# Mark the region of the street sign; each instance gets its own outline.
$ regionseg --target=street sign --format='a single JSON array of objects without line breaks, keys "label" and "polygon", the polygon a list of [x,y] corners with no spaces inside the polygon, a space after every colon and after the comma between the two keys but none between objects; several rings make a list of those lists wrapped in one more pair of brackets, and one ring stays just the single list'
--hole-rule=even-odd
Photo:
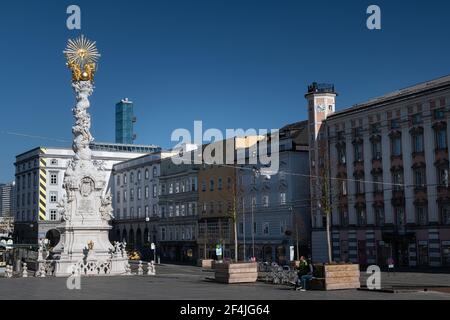
[{"label": "street sign", "polygon": [[155,244],[153,243],[151,243],[151,250],[155,250]]}]

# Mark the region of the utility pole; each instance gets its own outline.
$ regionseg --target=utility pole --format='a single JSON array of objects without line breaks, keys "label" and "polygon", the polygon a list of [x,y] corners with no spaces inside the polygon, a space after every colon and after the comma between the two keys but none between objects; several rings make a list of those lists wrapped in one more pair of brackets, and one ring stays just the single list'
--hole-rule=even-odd
[{"label": "utility pole", "polygon": [[235,168],[234,170],[234,174],[233,193],[233,213],[234,233],[234,239],[235,245],[234,243],[235,251],[235,261],[237,264],[238,260],[238,244],[237,225],[237,216],[236,203],[237,187],[236,188],[237,181],[237,176],[236,171],[237,173],[237,168]]},{"label": "utility pole", "polygon": [[246,260],[246,229],[245,212],[245,201],[243,197],[242,201],[243,219],[243,244],[244,250],[243,248],[244,259],[244,263]]},{"label": "utility pole", "polygon": [[252,255],[254,259],[255,257],[255,245],[254,222],[254,209],[253,196],[251,202],[252,213],[251,211],[252,217],[252,223],[251,227],[252,235]]}]

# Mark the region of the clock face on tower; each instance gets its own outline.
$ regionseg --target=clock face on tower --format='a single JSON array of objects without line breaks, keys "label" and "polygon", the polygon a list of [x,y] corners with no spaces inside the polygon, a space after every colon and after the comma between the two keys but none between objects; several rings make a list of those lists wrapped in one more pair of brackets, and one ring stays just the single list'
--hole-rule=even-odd
[{"label": "clock face on tower", "polygon": [[316,106],[316,110],[319,112],[325,112],[326,108],[327,107],[323,104],[320,104]]}]

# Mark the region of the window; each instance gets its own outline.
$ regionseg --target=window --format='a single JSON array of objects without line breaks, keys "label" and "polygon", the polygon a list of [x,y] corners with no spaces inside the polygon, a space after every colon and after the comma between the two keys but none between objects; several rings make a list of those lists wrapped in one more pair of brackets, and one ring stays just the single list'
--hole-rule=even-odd
[{"label": "window", "polygon": [[391,122],[391,129],[394,130],[399,129],[400,127],[400,123],[399,119],[392,119]]},{"label": "window", "polygon": [[393,156],[400,156],[402,153],[401,137],[400,136],[396,136],[391,139],[391,143],[392,149],[391,151]]},{"label": "window", "polygon": [[340,221],[342,226],[348,226],[349,222],[348,212],[346,208],[339,208]]},{"label": "window", "polygon": [[123,179],[123,183],[126,184],[127,184],[127,175],[125,172]]},{"label": "window", "polygon": [[286,205],[286,194],[285,192],[281,192],[280,195],[280,204],[282,205]]},{"label": "window", "polygon": [[58,199],[57,201],[58,195],[57,197],[57,192],[52,192],[54,191],[50,192],[50,202],[53,203],[57,203]]},{"label": "window", "polygon": [[57,219],[57,210],[50,210],[50,220],[52,221],[56,221]]},{"label": "window", "polygon": [[436,148],[439,150],[446,149],[447,147],[447,135],[446,128],[443,128],[436,130]]},{"label": "window", "polygon": [[57,185],[58,181],[58,174],[56,173],[50,173],[50,184],[53,185]]},{"label": "window", "polygon": [[162,227],[161,230],[160,235],[161,233],[161,240],[164,241],[166,240],[166,228]]},{"label": "window", "polygon": [[240,222],[239,225],[239,234],[241,234],[241,236],[244,232],[243,233],[244,227],[244,226],[243,222]]},{"label": "window", "polygon": [[141,195],[142,191],[141,193],[141,187],[138,187],[137,192],[137,199],[140,200],[141,200]]},{"label": "window", "polygon": [[202,191],[205,192],[206,190],[206,184],[205,180],[202,180]]},{"label": "window", "polygon": [[366,213],[364,208],[357,208],[357,215],[358,225],[361,226],[365,226],[367,221],[366,218]]},{"label": "window", "polygon": [[152,173],[153,178],[156,178],[157,176],[157,168],[155,165],[152,170],[153,170]]},{"label": "window", "polygon": [[134,172],[131,172],[130,175],[130,183],[134,183]]},{"label": "window", "polygon": [[149,197],[149,186],[145,186],[144,191],[145,200],[146,199],[150,198]]},{"label": "window", "polygon": [[141,181],[141,172],[142,171],[138,170],[137,175],[137,180],[140,181]]},{"label": "window", "polygon": [[197,191],[197,177],[193,177],[192,179],[191,177],[191,191]]},{"label": "window", "polygon": [[356,193],[357,194],[364,194],[365,192],[364,183],[363,178],[357,178],[359,179],[355,181]]},{"label": "window", "polygon": [[145,217],[149,217],[149,208],[147,204],[144,208],[145,212]]},{"label": "window", "polygon": [[339,188],[341,196],[346,196],[347,194],[347,181],[345,180],[340,180],[339,183]]},{"label": "window", "polygon": [[403,207],[397,207],[393,210],[395,210],[395,214],[396,222],[397,226],[402,227],[406,225],[406,221],[405,212]]},{"label": "window", "polygon": [[356,143],[354,146],[354,151],[355,161],[356,161],[360,162],[363,161],[363,144],[361,143]]},{"label": "window", "polygon": [[124,190],[123,193],[123,202],[127,202],[127,190]]},{"label": "window", "polygon": [[173,206],[171,205],[169,205],[169,217],[172,217],[173,215]]},{"label": "window", "polygon": [[[134,215],[134,207],[131,207],[130,210],[130,217],[132,218],[136,217]],[[130,180],[131,182],[131,179]]]},{"label": "window", "polygon": [[375,214],[376,222],[378,226],[383,226],[385,222],[384,208],[382,207],[376,207],[375,210]]},{"label": "window", "polygon": [[116,185],[119,186],[120,184],[120,175],[117,175],[116,178]]},{"label": "window", "polygon": [[[133,188],[131,189],[130,190],[130,201],[134,201],[134,188]],[[131,182],[131,179],[130,180]]]},{"label": "window", "polygon": [[446,118],[445,117],[445,112],[444,108],[439,108],[441,109],[436,109],[434,112],[434,119],[438,120]]},{"label": "window", "polygon": [[354,130],[354,136],[357,137],[361,138],[363,135],[363,127],[356,127]]},{"label": "window", "polygon": [[185,204],[182,204],[180,207],[180,212],[181,216],[185,216],[186,214],[186,209]]},{"label": "window", "polygon": [[145,171],[145,179],[149,179],[149,171],[147,168]]},{"label": "window", "polygon": [[180,184],[181,183],[177,182],[175,184],[175,193],[179,193],[180,191]]},{"label": "window", "polygon": [[152,210],[153,217],[154,216],[156,216],[158,211],[158,206],[155,204],[154,203]]},{"label": "window", "polygon": [[185,181],[181,181],[180,186],[180,192],[183,193],[185,192]]},{"label": "window", "polygon": [[173,183],[170,183],[169,186],[169,194],[173,194]]},{"label": "window", "polygon": [[210,191],[214,191],[214,179],[210,179]]},{"label": "window", "polygon": [[424,188],[426,185],[426,180],[425,171],[423,168],[419,168],[414,170],[414,180],[415,188]]},{"label": "window", "polygon": [[381,192],[383,191],[383,187],[382,183],[383,183],[382,179],[382,175],[380,174],[377,174],[373,175],[373,191],[376,192]]},{"label": "window", "polygon": [[210,213],[214,213],[214,204],[211,200],[210,205]]},{"label": "window", "polygon": [[449,185],[449,177],[448,168],[446,167],[442,167],[437,169],[438,173],[439,185],[441,187],[448,187]]},{"label": "window", "polygon": [[379,140],[374,140],[372,143],[372,155],[373,159],[378,160],[380,160],[382,157],[382,152],[381,141]]},{"label": "window", "polygon": [[219,177],[218,180],[218,190],[222,190],[222,178]]},{"label": "window", "polygon": [[423,120],[422,119],[422,113],[417,113],[412,116],[412,124],[414,125],[418,125],[422,124]]},{"label": "window", "polygon": [[155,183],[153,186],[153,193],[152,191],[153,195],[153,198],[156,198],[157,196],[157,186]]},{"label": "window", "polygon": [[424,152],[424,137],[422,133],[418,133],[412,136],[413,144],[413,152],[418,153]]},{"label": "window", "polygon": [[450,205],[448,204],[441,206],[441,220],[442,224],[446,225],[450,225]]},{"label": "window", "polygon": [[427,207],[425,206],[420,206],[416,207],[416,214],[417,224],[420,225],[426,225],[428,222],[428,218]]},{"label": "window", "polygon": [[338,153],[338,160],[339,164],[346,164],[346,154],[345,147],[340,147],[337,149]]},{"label": "window", "polygon": [[269,224],[270,223],[266,222],[264,223],[263,224],[263,234],[265,235],[269,235]]},{"label": "window", "polygon": [[404,189],[403,176],[403,172],[401,171],[396,171],[398,172],[394,172],[392,176],[393,178],[392,180],[394,185],[393,188],[394,191],[400,191]]},{"label": "window", "polygon": [[268,208],[269,206],[269,196],[267,195],[263,195],[262,200],[263,207]]},{"label": "window", "polygon": [[376,134],[380,134],[381,132],[381,125],[380,123],[376,123],[371,125],[371,134],[376,135]]},{"label": "window", "polygon": [[141,208],[142,207],[138,207],[137,210],[137,217],[140,218],[141,218],[141,213],[142,215]]},{"label": "window", "polygon": [[232,183],[231,184],[231,180],[232,182],[231,177],[227,177],[227,190],[231,190],[231,185]]}]

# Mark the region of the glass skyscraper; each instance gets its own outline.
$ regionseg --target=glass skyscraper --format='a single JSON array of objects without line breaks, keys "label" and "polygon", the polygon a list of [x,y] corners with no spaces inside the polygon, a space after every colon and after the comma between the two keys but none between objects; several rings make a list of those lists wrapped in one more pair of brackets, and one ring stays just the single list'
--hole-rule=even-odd
[{"label": "glass skyscraper", "polygon": [[134,123],[136,122],[136,118],[134,117],[133,108],[133,102],[128,100],[127,97],[116,104],[116,139],[115,137],[116,143],[127,144],[132,144],[136,137],[133,131]]}]

